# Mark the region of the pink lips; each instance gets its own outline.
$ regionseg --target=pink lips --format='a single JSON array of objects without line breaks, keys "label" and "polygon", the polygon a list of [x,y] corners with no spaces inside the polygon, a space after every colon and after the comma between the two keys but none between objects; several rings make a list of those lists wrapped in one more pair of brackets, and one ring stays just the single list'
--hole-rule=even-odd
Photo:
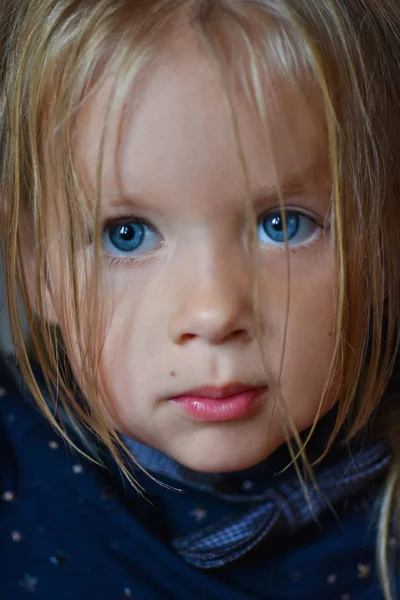
[{"label": "pink lips", "polygon": [[207,386],[191,390],[177,397],[168,399],[182,408],[187,414],[196,420],[204,422],[219,422],[235,420],[242,418],[254,412],[260,405],[260,401],[262,394],[266,391],[267,387],[251,387],[240,384],[231,384],[220,387]]}]

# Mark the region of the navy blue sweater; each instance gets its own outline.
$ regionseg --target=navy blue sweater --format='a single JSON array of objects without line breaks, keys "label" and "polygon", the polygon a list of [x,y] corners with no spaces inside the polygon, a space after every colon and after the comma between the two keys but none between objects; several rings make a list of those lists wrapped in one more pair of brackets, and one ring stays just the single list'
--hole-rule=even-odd
[{"label": "navy blue sweater", "polygon": [[[261,481],[270,481],[260,468],[218,479],[217,494],[190,478],[175,480],[169,472],[155,473],[164,483],[179,488],[179,492],[154,482],[138,470],[137,476],[149,494],[144,499],[125,483],[109,459],[107,468],[95,465],[78,456],[56,434],[34,406],[29,396],[23,397],[2,367],[0,378],[0,600],[64,600],[195,599],[247,600],[259,598],[276,600],[382,600],[374,565],[375,541],[374,506],[388,458],[378,452],[361,485],[335,503],[335,511],[321,504],[317,522],[300,519],[298,527],[274,511],[266,521],[263,494],[255,494]],[[229,540],[229,531],[240,532],[240,523],[248,523],[242,532],[245,538],[250,527],[255,527],[254,537],[245,540],[245,550],[236,554],[227,542],[219,568],[206,561],[202,569],[191,556],[191,546],[206,539]],[[202,550],[192,556],[215,556]],[[250,494],[248,501],[241,502],[241,495]]]}]

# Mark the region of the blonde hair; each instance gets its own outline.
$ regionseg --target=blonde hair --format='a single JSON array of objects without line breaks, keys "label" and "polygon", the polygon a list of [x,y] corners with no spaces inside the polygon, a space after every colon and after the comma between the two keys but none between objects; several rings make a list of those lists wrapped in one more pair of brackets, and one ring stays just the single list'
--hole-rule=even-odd
[{"label": "blonde hair", "polygon": [[[123,103],[124,93],[159,53],[163,42],[185,24],[197,34],[222,74],[236,44],[225,44],[231,33],[243,40],[251,75],[246,82],[266,128],[267,123],[261,83],[273,67],[300,86],[305,77],[320,89],[324,104],[332,181],[331,217],[336,267],[336,321],[333,358],[324,396],[332,389],[339,372],[337,420],[328,446],[332,444],[345,423],[349,425],[349,440],[374,419],[375,432],[391,442],[394,457],[382,511],[379,547],[383,587],[387,598],[391,597],[386,550],[389,521],[400,490],[400,417],[391,398],[384,396],[397,356],[399,325],[400,220],[398,211],[400,138],[399,8],[394,0],[196,0],[21,0],[11,3],[3,19],[0,106],[2,221],[11,322],[18,358],[23,374],[40,408],[57,429],[70,440],[62,415],[67,415],[78,431],[88,429],[101,439],[129,477],[122,458],[119,439],[97,402],[97,357],[87,353],[96,324],[85,325],[85,315],[100,315],[96,291],[82,308],[82,287],[98,290],[98,272],[78,265],[78,254],[91,227],[99,253],[99,193],[93,211],[81,181],[73,149],[80,113],[96,90],[104,83],[105,73],[112,73],[116,81],[109,99],[109,109]],[[78,332],[80,369],[86,385],[83,399],[71,377],[65,350],[70,344],[47,319],[45,295],[54,293],[49,277],[48,206],[49,188],[63,202],[54,202],[57,220],[61,225],[58,244],[64,284],[63,307],[71,331]],[[30,341],[47,383],[45,395],[32,372],[17,309],[18,288],[22,296],[30,326]],[[35,286],[28,285],[27,247],[33,256]],[[102,149],[96,181],[101,179]],[[102,141],[108,132],[106,119]]]}]

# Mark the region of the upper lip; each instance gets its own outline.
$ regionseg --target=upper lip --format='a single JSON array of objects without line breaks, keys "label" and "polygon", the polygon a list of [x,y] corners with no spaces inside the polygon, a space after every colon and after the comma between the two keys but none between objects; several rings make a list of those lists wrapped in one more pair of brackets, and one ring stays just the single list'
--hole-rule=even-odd
[{"label": "upper lip", "polygon": [[232,383],[228,383],[221,386],[203,386],[191,389],[180,394],[176,397],[192,396],[196,396],[215,399],[221,399],[230,397],[245,392],[268,387],[266,386],[262,386],[236,382]]}]

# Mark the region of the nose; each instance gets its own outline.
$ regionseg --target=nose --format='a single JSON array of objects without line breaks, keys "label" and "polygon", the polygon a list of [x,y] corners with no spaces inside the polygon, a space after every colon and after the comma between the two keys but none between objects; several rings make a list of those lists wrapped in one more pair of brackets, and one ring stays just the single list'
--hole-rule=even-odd
[{"label": "nose", "polygon": [[253,321],[253,287],[250,274],[251,269],[244,259],[237,261],[227,260],[227,256],[216,256],[215,254],[204,261],[187,258],[187,267],[181,269],[177,278],[179,282],[176,291],[174,306],[170,319],[169,333],[172,341],[178,345],[184,345],[194,340],[201,340],[209,344],[216,345],[232,341],[244,341],[252,339]]}]

